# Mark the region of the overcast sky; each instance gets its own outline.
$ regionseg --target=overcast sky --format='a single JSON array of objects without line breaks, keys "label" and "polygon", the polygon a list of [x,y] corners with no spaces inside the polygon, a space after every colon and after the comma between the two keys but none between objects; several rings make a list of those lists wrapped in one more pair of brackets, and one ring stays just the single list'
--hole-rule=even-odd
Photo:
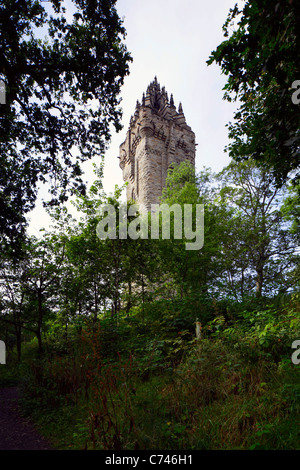
[{"label": "overcast sky", "polygon": [[[105,156],[105,165],[103,186],[107,193],[114,192],[114,186],[123,184],[122,173],[118,161],[119,146],[125,139],[130,117],[134,112],[137,99],[141,100],[144,91],[156,75],[161,86],[165,86],[168,95],[173,94],[176,107],[181,101],[187,122],[195,133],[197,146],[196,159],[196,171],[200,170],[204,167],[210,167],[215,171],[219,171],[229,163],[229,156],[223,152],[228,141],[226,124],[232,119],[236,105],[223,100],[223,87],[227,78],[221,75],[220,68],[216,65],[207,66],[206,62],[210,54],[224,38],[222,28],[230,8],[234,6],[234,0],[212,0],[208,2],[201,0],[118,0],[117,9],[120,17],[124,19],[124,24],[127,34],[125,41],[134,61],[130,64],[130,74],[126,78],[121,92],[123,113],[123,131],[113,134],[111,144]],[[29,229],[30,234],[38,235],[38,229],[48,224],[48,218],[39,201],[36,208],[30,215],[31,221]],[[92,162],[84,163],[85,178],[90,184],[93,180]]]}]

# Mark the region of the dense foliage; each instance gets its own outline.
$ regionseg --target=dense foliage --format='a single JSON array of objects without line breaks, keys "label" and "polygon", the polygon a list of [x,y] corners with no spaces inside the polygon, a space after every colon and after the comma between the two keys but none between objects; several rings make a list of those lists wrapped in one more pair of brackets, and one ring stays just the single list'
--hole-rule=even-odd
[{"label": "dense foliage", "polygon": [[234,117],[234,122],[229,124],[229,136],[232,140],[229,146],[229,155],[237,160],[252,158],[259,164],[265,165],[275,176],[277,184],[282,184],[291,174],[298,182],[300,137],[299,132],[300,124],[299,101],[299,85],[300,73],[298,55],[300,44],[299,36],[300,16],[300,9],[298,0],[277,0],[244,0],[242,9],[237,5],[231,9],[223,28],[226,39],[212,53],[208,63],[216,62],[227,77],[224,98],[228,100],[238,99],[241,105]]},{"label": "dense foliage", "polygon": [[44,3],[38,0],[6,0],[0,4],[0,80],[5,83],[6,103],[0,105],[0,162],[1,166],[0,183],[0,231],[1,241],[15,242],[24,234],[25,214],[34,207],[39,184],[47,184],[52,194],[51,204],[67,200],[68,191],[85,191],[80,163],[92,157],[103,155],[110,138],[111,124],[119,131],[121,114],[118,95],[125,76],[128,72],[129,55],[122,41],[125,30],[115,8],[115,0],[73,0],[73,15],[66,13],[62,0],[54,0]]},{"label": "dense foliage", "polygon": [[[8,347],[10,366],[2,380],[6,383],[20,377],[23,389],[23,409],[31,414],[58,448],[123,449],[298,448],[299,388],[299,368],[291,362],[293,343],[300,335],[297,233],[294,229],[296,218],[293,188],[289,194],[279,190],[270,176],[251,162],[231,163],[217,176],[206,169],[196,176],[188,163],[172,167],[161,201],[170,205],[205,204],[204,246],[199,250],[186,250],[186,238],[177,239],[173,236],[174,218],[170,217],[171,239],[98,239],[97,232],[100,205],[109,203],[115,207],[117,215],[116,233],[124,222],[119,216],[124,210],[118,188],[114,197],[104,196],[99,178],[85,196],[78,197],[76,205],[83,215],[78,223],[63,209],[52,209],[53,230],[42,232],[40,239],[31,237],[26,244],[26,256],[17,262],[6,253],[2,258],[0,332]],[[195,336],[195,322],[201,323],[201,339]],[[128,227],[136,218],[129,216],[127,222]]]},{"label": "dense foliage", "polygon": [[[86,192],[81,185],[79,161],[104,150],[111,122],[119,127],[118,90],[127,71],[128,55],[119,38],[124,32],[112,1],[74,0],[77,10],[70,24],[65,20],[60,0],[51,1],[56,16],[48,18],[40,2],[7,0],[11,15],[1,37],[11,45],[2,53],[9,93],[6,107],[0,106],[1,120],[7,131],[1,142],[3,169],[0,184],[8,190],[0,198],[0,227],[5,237],[13,237],[23,222],[23,215],[35,202],[37,180],[59,175],[48,211],[54,224],[37,237],[23,237],[22,251],[2,250],[0,256],[0,336],[7,348],[7,366],[0,366],[0,387],[18,383],[21,393],[21,406],[56,449],[142,450],[233,449],[300,449],[300,403],[299,184],[295,175],[299,150],[299,108],[290,99],[291,83],[297,70],[299,8],[296,1],[245,0],[243,10],[233,8],[223,29],[228,38],[211,56],[228,76],[226,98],[234,91],[242,104],[230,129],[232,162],[217,175],[205,168],[197,174],[188,162],[170,168],[161,201],[169,211],[169,223],[135,211],[134,202],[121,203],[122,187],[109,197],[102,192],[102,163],[95,171],[98,178]],[[74,220],[64,205],[55,206],[55,198],[64,201],[70,178],[77,190],[75,204],[81,220]],[[49,42],[35,38],[32,27],[49,26]],[[111,237],[98,237],[107,220],[112,220]],[[191,209],[190,225],[174,216],[185,215],[187,203]],[[72,141],[79,147],[80,155],[74,161],[70,155]],[[95,97],[101,104],[95,114],[87,105]],[[236,30],[228,37],[232,21],[240,18]],[[7,11],[0,5],[0,19],[3,23]],[[151,237],[158,222],[159,237]],[[198,208],[204,207],[204,225]],[[106,218],[110,209],[116,218]],[[65,99],[66,85],[70,96]]]}]

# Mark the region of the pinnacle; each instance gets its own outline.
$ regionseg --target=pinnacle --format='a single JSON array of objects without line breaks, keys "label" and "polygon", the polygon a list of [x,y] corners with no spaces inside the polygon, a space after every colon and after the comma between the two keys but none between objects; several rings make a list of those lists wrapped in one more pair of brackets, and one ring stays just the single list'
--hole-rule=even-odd
[{"label": "pinnacle", "polygon": [[[141,102],[141,106],[145,106],[151,108],[153,112],[169,119],[175,119],[177,124],[186,124],[185,118],[183,110],[182,103],[180,102],[177,110],[175,105],[174,100],[173,94],[171,94],[169,99],[165,86],[161,87],[157,79],[157,77],[155,74],[154,80],[147,86],[146,93],[144,93]],[[137,107],[139,109],[138,104]]]}]

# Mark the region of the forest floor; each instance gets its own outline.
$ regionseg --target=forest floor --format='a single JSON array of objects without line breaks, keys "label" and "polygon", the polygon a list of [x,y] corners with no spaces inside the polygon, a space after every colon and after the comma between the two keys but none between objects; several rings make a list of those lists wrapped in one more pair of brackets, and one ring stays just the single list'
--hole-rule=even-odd
[{"label": "forest floor", "polygon": [[50,444],[41,436],[39,434],[31,422],[22,416],[18,405],[19,395],[18,387],[0,388],[0,450],[51,450]]}]

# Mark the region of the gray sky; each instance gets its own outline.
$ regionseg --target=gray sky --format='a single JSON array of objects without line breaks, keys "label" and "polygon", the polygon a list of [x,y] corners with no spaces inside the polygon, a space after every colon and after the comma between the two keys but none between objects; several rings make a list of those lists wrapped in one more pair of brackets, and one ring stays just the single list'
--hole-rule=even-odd
[{"label": "gray sky", "polygon": [[[230,8],[234,6],[235,0],[213,0],[209,2],[201,0],[126,0],[118,0],[117,7],[120,17],[124,19],[124,24],[127,34],[125,41],[134,61],[130,64],[130,75],[126,78],[121,92],[123,113],[123,130],[118,133],[113,133],[110,147],[106,153],[103,186],[107,193],[113,192],[115,184],[122,185],[123,181],[118,159],[119,145],[124,141],[130,118],[134,112],[137,99],[141,100],[144,91],[156,75],[159,83],[166,88],[168,95],[173,94],[176,107],[181,101],[187,122],[195,132],[197,145],[196,162],[196,171],[200,170],[204,167],[210,167],[215,171],[219,171],[230,162],[229,157],[224,152],[224,148],[228,142],[226,125],[232,118],[236,105],[223,100],[223,87],[227,79],[221,75],[220,68],[216,65],[207,66],[206,62],[210,54],[223,39],[222,28]],[[36,208],[30,215],[31,221],[29,229],[30,234],[38,235],[38,229],[48,224],[48,218],[39,201]],[[95,179],[92,170],[92,162],[86,162],[83,167],[85,171],[85,178],[90,184]]]}]

